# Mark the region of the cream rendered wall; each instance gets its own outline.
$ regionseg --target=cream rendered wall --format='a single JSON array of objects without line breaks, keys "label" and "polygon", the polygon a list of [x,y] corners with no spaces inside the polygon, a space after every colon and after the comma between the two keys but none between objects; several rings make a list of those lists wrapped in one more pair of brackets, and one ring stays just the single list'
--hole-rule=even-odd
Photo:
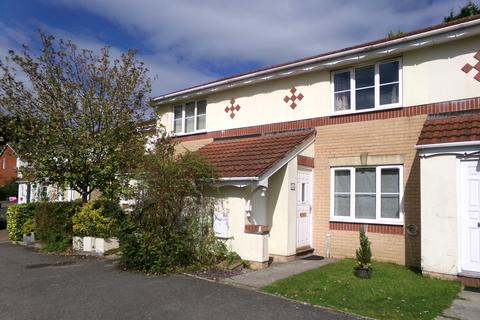
[{"label": "cream rendered wall", "polygon": [[422,227],[421,234],[421,262],[423,271],[438,273],[456,275],[458,270],[458,243],[457,220],[457,167],[458,161],[454,155],[443,155],[425,159],[421,159],[421,223]]},{"label": "cream rendered wall", "polygon": [[[269,255],[290,256],[296,254],[296,190],[290,190],[290,183],[296,183],[297,177],[297,161],[295,158],[269,178],[266,197],[261,197],[261,188],[253,190],[249,185],[243,188],[228,186],[221,187],[216,197],[222,204],[224,210],[228,213],[229,237],[228,244],[230,249],[238,253],[243,259],[260,262],[268,261]],[[245,224],[260,224],[272,226],[269,235],[250,234],[244,232]],[[252,200],[252,218],[247,218],[245,210],[245,204],[248,199]],[[266,209],[266,217],[262,216],[259,212]]]},{"label": "cream rendered wall", "polygon": [[270,178],[268,191],[269,195],[268,200],[268,220],[271,227],[269,242],[269,253],[273,255],[286,256],[290,256],[296,254],[296,190],[290,190],[290,184],[297,182],[297,162],[295,158],[286,165]]},{"label": "cream rendered wall", "polygon": [[250,196],[249,187],[242,188],[236,187],[226,186],[220,188],[219,193],[216,197],[222,203],[223,209],[228,213],[228,219],[229,231],[228,229],[229,240],[227,240],[227,245],[229,249],[235,251],[243,259],[256,262],[264,262],[268,261],[268,235],[253,234],[245,233],[245,225],[247,222],[245,211],[245,202]]},{"label": "cream rendered wall", "polygon": [[[207,131],[212,131],[311,118],[332,115],[330,77],[335,68],[297,75],[286,78],[267,81],[216,93],[197,99],[207,99],[207,112],[206,125]],[[478,61],[472,57],[480,48],[480,36],[476,36],[410,51],[401,55],[403,67],[403,105],[408,106],[467,98],[480,96],[480,82],[473,79],[476,71],[465,74],[461,69],[467,62],[474,66]],[[172,109],[174,102],[157,107],[161,116],[161,123],[167,127],[168,131],[172,131]],[[298,105],[293,111],[283,100],[286,95],[291,96],[289,89],[294,86],[298,89],[297,94],[301,93],[305,96],[302,101],[296,101]],[[232,120],[225,110],[232,97],[241,108]],[[362,65],[380,61],[361,61]],[[341,66],[341,70],[350,66]],[[392,53],[391,58],[398,58]]]},{"label": "cream rendered wall", "polygon": [[460,70],[467,62],[473,66],[478,62],[473,56],[480,48],[480,36],[476,36],[451,42],[436,46],[411,51],[403,55],[404,106],[408,106],[453,100],[480,96],[480,82],[472,78],[477,74],[475,68],[467,74]]}]

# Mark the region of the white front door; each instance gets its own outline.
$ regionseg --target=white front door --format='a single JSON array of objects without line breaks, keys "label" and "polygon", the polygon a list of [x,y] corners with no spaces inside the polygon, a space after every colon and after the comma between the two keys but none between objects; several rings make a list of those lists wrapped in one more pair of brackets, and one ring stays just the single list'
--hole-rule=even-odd
[{"label": "white front door", "polygon": [[460,196],[459,194],[461,213],[461,248],[462,259],[461,267],[463,271],[467,271],[480,272],[480,167],[478,161],[462,161],[461,166]]},{"label": "white front door", "polygon": [[311,241],[310,237],[311,233],[311,206],[312,184],[312,171],[308,170],[298,169],[297,190],[297,248],[311,245]]}]

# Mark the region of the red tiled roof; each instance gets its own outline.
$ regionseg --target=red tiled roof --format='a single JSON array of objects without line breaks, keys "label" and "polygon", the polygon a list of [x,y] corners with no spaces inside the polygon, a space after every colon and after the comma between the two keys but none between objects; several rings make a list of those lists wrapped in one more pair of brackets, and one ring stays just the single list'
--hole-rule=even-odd
[{"label": "red tiled roof", "polygon": [[308,131],[294,132],[273,134],[224,140],[216,140],[198,150],[200,154],[204,155],[216,169],[220,177],[224,178],[229,177],[259,177],[284,157],[290,151],[314,134],[313,129]]},{"label": "red tiled roof", "polygon": [[451,114],[438,117],[434,117],[427,119],[422,129],[417,145],[422,145],[457,142],[476,141],[480,141],[480,113],[471,114]]}]

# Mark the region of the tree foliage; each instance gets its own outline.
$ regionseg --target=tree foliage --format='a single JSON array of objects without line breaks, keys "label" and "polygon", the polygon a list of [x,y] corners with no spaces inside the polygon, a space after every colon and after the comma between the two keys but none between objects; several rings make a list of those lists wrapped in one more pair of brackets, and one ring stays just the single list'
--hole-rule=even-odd
[{"label": "tree foliage", "polygon": [[[28,163],[28,168],[22,168],[22,173],[30,179],[68,186],[81,193],[84,201],[94,189],[99,189],[105,196],[113,198],[128,182],[128,171],[135,165],[138,158],[143,154],[145,139],[138,126],[150,108],[148,98],[151,88],[151,82],[147,74],[148,70],[143,63],[137,60],[135,50],[130,50],[117,58],[112,58],[108,47],[102,48],[99,53],[79,48],[70,40],[57,39],[40,31],[41,51],[36,54],[25,45],[20,52],[10,51],[8,57],[0,61],[0,104],[8,118],[15,121],[14,131],[16,140],[15,147],[22,159]],[[22,82],[18,74],[26,75],[28,83]]]},{"label": "tree foliage", "polygon": [[212,218],[215,202],[213,195],[216,176],[214,168],[203,158],[197,154],[188,152],[183,154],[175,155],[175,148],[171,138],[164,136],[157,141],[153,152],[146,157],[142,172],[138,176],[137,193],[135,197],[137,201],[132,213],[128,217],[128,221],[120,235],[121,264],[127,268],[151,272],[169,272],[192,267],[201,267],[212,266],[225,258],[226,248],[214,235]]},{"label": "tree foliage", "polygon": [[452,9],[449,15],[449,16],[444,17],[444,22],[449,22],[455,20],[480,14],[480,8],[475,2],[471,1],[469,1],[466,5],[461,8],[460,9],[458,13],[457,13],[453,10]]}]

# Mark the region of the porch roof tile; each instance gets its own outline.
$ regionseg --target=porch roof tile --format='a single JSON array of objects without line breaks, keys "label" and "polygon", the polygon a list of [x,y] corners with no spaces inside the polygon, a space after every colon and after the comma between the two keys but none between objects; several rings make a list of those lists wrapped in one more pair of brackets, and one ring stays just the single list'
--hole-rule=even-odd
[{"label": "porch roof tile", "polygon": [[216,169],[221,178],[250,177],[259,177],[283,158],[290,151],[314,134],[315,130],[305,130],[307,131],[287,132],[261,135],[231,139],[216,140],[204,146],[197,151],[205,156]]},{"label": "porch roof tile", "polygon": [[440,114],[430,116],[426,121],[422,129],[417,145],[423,145],[458,142],[475,141],[480,141],[480,110],[476,110],[472,112],[463,112]]}]

